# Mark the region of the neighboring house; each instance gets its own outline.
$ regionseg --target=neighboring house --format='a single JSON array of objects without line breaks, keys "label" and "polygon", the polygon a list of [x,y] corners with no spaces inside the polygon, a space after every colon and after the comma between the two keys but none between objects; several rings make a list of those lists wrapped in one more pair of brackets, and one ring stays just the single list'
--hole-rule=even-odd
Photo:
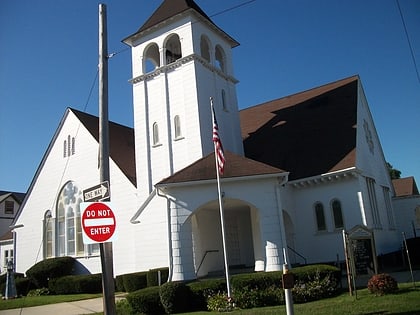
[{"label": "neighboring house", "polygon": [[25,194],[23,193],[4,191],[0,191],[0,265],[0,273],[6,272],[7,260],[13,260],[14,256],[13,237],[10,227],[12,223],[25,196]]},{"label": "neighboring house", "polygon": [[[378,255],[400,250],[401,232],[397,228],[391,200],[393,189],[382,149],[359,77],[355,76],[239,111],[237,101],[231,49],[239,44],[211,21],[209,17],[191,0],[165,0],[139,30],[122,41],[132,48],[134,129],[110,122],[110,182],[111,198],[117,221],[118,237],[113,243],[114,271],[115,275],[168,266],[171,280],[194,279],[223,269],[223,252],[212,135],[212,117],[209,98],[214,97],[215,110],[226,157],[225,171],[221,179],[229,266],[260,271],[280,270],[284,261],[283,250],[288,254],[291,263],[344,261],[342,231],[361,225],[373,230]],[[98,245],[83,245],[80,219],[80,206],[82,191],[99,183],[98,154],[98,118],[72,109],[67,109],[34,177],[16,220],[16,269],[22,273],[41,259],[67,255],[75,257],[87,272],[96,273],[101,271]]]},{"label": "neighboring house", "polygon": [[392,181],[395,189],[395,197],[392,199],[396,214],[396,219],[398,230],[405,233],[406,238],[420,237],[420,195],[414,177],[408,177],[406,178],[396,179]]}]

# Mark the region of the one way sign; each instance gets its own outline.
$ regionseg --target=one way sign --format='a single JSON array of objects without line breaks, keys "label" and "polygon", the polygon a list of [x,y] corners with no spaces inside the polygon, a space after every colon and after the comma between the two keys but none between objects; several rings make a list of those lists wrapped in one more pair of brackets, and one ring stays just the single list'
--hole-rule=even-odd
[{"label": "one way sign", "polygon": [[106,199],[109,198],[109,183],[110,182],[106,181],[97,185],[84,190],[83,189],[83,194],[84,202],[92,202],[101,201]]}]

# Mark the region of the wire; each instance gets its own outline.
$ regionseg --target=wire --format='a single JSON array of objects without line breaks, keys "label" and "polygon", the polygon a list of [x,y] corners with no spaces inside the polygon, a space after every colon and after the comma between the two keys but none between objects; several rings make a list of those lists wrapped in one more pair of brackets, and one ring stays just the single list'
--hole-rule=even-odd
[{"label": "wire", "polygon": [[93,90],[94,87],[98,78],[99,73],[99,69],[97,69],[94,80],[93,81],[91,85],[91,87],[86,101],[83,109],[83,112],[86,112],[87,107],[91,97]]},{"label": "wire", "polygon": [[400,5],[399,0],[396,0],[396,1],[399,11],[404,29],[405,33],[408,43],[410,50],[411,55],[414,65],[418,81],[419,81],[420,84],[420,77],[414,53],[408,33],[405,21]]},{"label": "wire", "polygon": [[236,9],[249,4],[254,2],[258,0],[251,0],[246,2],[245,2],[232,7],[221,11],[212,15],[208,16],[210,17],[214,17],[225,13]]},{"label": "wire", "polygon": [[[232,11],[241,7],[252,3],[258,1],[256,0],[249,0],[249,1],[239,4],[229,8],[223,10],[213,14],[208,17],[213,17],[224,14],[224,13]],[[126,48],[121,50],[113,53],[108,54],[108,57],[109,59],[121,53],[128,51],[131,48],[129,47]],[[179,28],[186,27],[187,26],[183,26]]]}]

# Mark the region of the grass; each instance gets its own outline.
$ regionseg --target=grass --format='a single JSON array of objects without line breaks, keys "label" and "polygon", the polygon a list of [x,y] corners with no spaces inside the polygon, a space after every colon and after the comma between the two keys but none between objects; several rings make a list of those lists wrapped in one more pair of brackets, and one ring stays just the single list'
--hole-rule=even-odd
[{"label": "grass", "polygon": [[0,310],[12,309],[29,307],[36,306],[51,304],[66,302],[70,302],[80,300],[102,297],[102,294],[77,294],[73,295],[57,295],[35,296],[25,297],[14,299],[0,300]]},{"label": "grass", "polygon": [[[294,304],[294,313],[301,315],[392,315],[420,315],[420,282],[414,289],[412,283],[399,284],[399,290],[396,294],[392,294],[383,296],[376,296],[368,292],[368,289],[357,290],[357,298],[354,296],[350,296],[348,292],[344,292],[337,297],[301,304]],[[253,315],[286,315],[286,309],[285,304],[281,306],[260,308],[256,309],[242,310],[238,310],[228,313],[230,314]],[[209,312],[196,312],[187,314],[191,315],[209,315]]]},{"label": "grass", "polygon": [[[417,282],[414,289],[412,283],[399,283],[399,290],[396,294],[392,294],[383,296],[376,296],[368,292],[368,289],[357,290],[357,296],[349,296],[349,292],[345,292],[335,297],[302,304],[294,304],[294,310],[295,314],[304,315],[420,315],[420,282]],[[28,297],[17,299],[0,301],[0,310],[33,306],[79,300],[100,297],[102,294],[84,294],[82,295],[68,295],[48,296]],[[236,310],[228,314],[255,315],[286,315],[286,307],[283,305],[280,306],[245,310]],[[188,315],[209,315],[211,312],[195,312]],[[124,315],[129,314],[125,308]]]}]

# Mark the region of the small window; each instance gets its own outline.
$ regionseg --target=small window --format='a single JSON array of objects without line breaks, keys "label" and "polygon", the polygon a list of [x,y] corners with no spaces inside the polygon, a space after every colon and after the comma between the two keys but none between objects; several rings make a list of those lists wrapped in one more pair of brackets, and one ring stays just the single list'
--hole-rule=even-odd
[{"label": "small window", "polygon": [[226,92],[223,88],[221,92],[222,99],[222,103],[223,109],[224,111],[228,111],[226,97]]},{"label": "small window", "polygon": [[178,35],[175,34],[170,36],[166,43],[166,64],[169,64],[174,62],[182,57],[181,48],[181,43]]},{"label": "small window", "polygon": [[5,209],[4,207],[5,214],[14,214],[14,203],[15,205],[14,201],[10,201],[6,200],[5,203]]},{"label": "small window", "polygon": [[67,156],[67,142],[65,139],[63,145],[64,145],[63,152],[63,157],[66,158]]},{"label": "small window", "polygon": [[145,49],[144,55],[144,59],[143,57],[145,63],[143,67],[144,67],[144,69],[143,73],[153,72],[156,68],[160,67],[160,58],[159,49],[157,44],[153,43]]},{"label": "small window", "polygon": [[335,199],[332,203],[332,207],[334,223],[335,229],[339,229],[344,227],[343,217],[342,212],[341,204],[340,201],[336,200]]},{"label": "small window", "polygon": [[73,136],[72,140],[71,153],[71,155],[73,155],[75,154],[75,139]]},{"label": "small window", "polygon": [[315,205],[315,212],[317,228],[318,231],[326,231],[326,226],[324,210],[323,204],[319,202],[318,201]]},{"label": "small window", "polygon": [[155,146],[159,144],[159,133],[158,124],[155,122],[153,125],[153,145]]},{"label": "small window", "polygon": [[179,139],[182,138],[181,127],[180,117],[177,114],[174,118],[174,127],[175,135],[175,139]]},{"label": "small window", "polygon": [[200,45],[201,55],[206,61],[210,63],[210,48],[209,41],[206,36],[201,36],[201,40]]},{"label": "small window", "polygon": [[225,73],[226,72],[225,55],[225,54],[221,46],[217,45],[216,47],[215,54],[216,65],[221,71]]}]

